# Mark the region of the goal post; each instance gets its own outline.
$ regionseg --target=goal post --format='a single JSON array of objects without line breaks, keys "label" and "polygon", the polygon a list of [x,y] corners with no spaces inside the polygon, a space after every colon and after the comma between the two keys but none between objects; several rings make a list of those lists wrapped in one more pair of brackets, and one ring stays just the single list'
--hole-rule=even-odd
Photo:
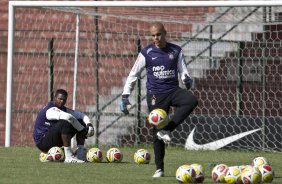
[{"label": "goal post", "polygon": [[[282,150],[281,139],[282,113],[280,109],[282,105],[281,72],[281,53],[279,49],[282,36],[280,29],[282,25],[282,1],[277,1],[9,1],[7,70],[5,147],[11,146],[11,139],[20,144],[32,144],[32,134],[33,124],[37,113],[48,100],[47,81],[47,39],[54,38],[54,88],[65,88],[71,93],[67,106],[81,110],[89,115],[97,128],[95,139],[88,139],[86,144],[147,144],[152,142],[151,129],[144,123],[148,113],[145,100],[145,87],[146,77],[143,71],[141,84],[136,86],[130,100],[133,105],[128,116],[124,116],[119,110],[119,100],[125,80],[136,58],[140,46],[145,47],[150,41],[148,26],[150,21],[163,21],[168,31],[167,40],[182,46],[189,71],[195,82],[191,91],[199,98],[199,105],[191,115],[173,133],[173,144],[183,146],[187,149],[218,149],[222,147],[240,149]],[[15,129],[16,135],[12,136]],[[224,141],[229,140],[228,145]]]}]

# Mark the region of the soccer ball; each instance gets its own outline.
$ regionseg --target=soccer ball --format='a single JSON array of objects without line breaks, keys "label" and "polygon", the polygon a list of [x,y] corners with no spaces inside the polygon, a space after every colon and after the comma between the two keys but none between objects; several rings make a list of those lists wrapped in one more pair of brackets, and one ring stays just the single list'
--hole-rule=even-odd
[{"label": "soccer ball", "polygon": [[107,152],[106,156],[106,160],[110,163],[117,162],[121,162],[123,158],[123,155],[121,151],[117,148],[110,148]]},{"label": "soccer ball", "polygon": [[238,184],[242,183],[241,178],[241,168],[240,170],[239,166],[231,166],[227,168],[225,172],[225,176],[224,178],[226,183],[231,184]]},{"label": "soccer ball", "polygon": [[55,146],[55,147],[50,148],[47,154],[47,159],[51,161],[63,161],[65,157],[63,149],[60,147]]},{"label": "soccer ball", "polygon": [[153,110],[149,113],[148,120],[149,124],[154,127],[158,129],[160,129],[166,126],[168,122],[167,121],[167,115],[166,111],[165,111],[162,109],[158,108]]},{"label": "soccer ball", "polygon": [[259,166],[264,164],[268,164],[268,163],[265,157],[257,157],[253,159],[251,165],[254,167],[259,167]]},{"label": "soccer ball", "polygon": [[188,165],[183,165],[179,167],[176,172],[176,180],[180,183],[194,183],[195,181],[196,173],[192,166]]},{"label": "soccer ball", "polygon": [[141,149],[137,150],[134,154],[134,162],[138,164],[149,164],[151,157],[149,152],[147,151],[149,150],[144,149]]},{"label": "soccer ball", "polygon": [[95,162],[97,163],[102,161],[103,160],[102,151],[98,148],[92,148],[88,150],[86,154],[86,160],[89,162]]},{"label": "soccer ball", "polygon": [[250,170],[254,167],[250,165],[240,165],[239,167],[241,170],[241,172],[245,171],[250,169]]},{"label": "soccer ball", "polygon": [[261,178],[262,182],[267,183],[273,182],[272,181],[274,178],[274,171],[272,167],[268,164],[262,164],[264,165],[260,165],[258,168],[261,174]]},{"label": "soccer ball", "polygon": [[204,169],[202,165],[198,164],[191,164],[191,166],[195,171],[196,172],[195,181],[197,183],[203,183],[204,179]]},{"label": "soccer ball", "polygon": [[212,176],[211,176],[213,181],[218,182],[225,182],[224,178],[226,170],[227,170],[228,166],[225,164],[219,164],[215,166],[212,171]]},{"label": "soccer ball", "polygon": [[259,170],[257,169],[259,168],[253,167],[247,167],[247,168],[243,170],[241,176],[241,180],[243,184],[256,184],[260,183],[261,179],[261,174]]},{"label": "soccer ball", "polygon": [[39,160],[42,162],[48,162],[49,161],[48,158],[48,154],[46,153],[41,152],[39,156]]}]

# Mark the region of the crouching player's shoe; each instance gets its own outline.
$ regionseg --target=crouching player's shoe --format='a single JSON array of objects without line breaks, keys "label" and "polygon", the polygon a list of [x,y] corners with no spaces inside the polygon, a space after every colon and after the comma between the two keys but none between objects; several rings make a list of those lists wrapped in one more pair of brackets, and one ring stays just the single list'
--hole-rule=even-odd
[{"label": "crouching player's shoe", "polygon": [[69,157],[71,158],[66,158],[64,162],[65,163],[85,163],[85,161],[77,159],[76,157]]},{"label": "crouching player's shoe", "polygon": [[77,154],[77,159],[81,160],[86,161],[86,154]]},{"label": "crouching player's shoe", "polygon": [[85,148],[78,148],[76,151],[75,156],[76,154],[77,159],[86,161],[86,154],[88,150]]},{"label": "crouching player's shoe", "polygon": [[158,171],[157,169],[152,177],[155,178],[164,177],[164,171],[162,169],[158,169]]}]

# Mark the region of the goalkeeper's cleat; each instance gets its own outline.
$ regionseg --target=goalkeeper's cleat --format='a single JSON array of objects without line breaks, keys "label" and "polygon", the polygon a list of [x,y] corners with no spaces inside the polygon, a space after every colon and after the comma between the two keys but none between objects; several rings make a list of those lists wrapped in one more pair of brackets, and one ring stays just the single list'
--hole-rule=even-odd
[{"label": "goalkeeper's cleat", "polygon": [[64,163],[85,163],[85,161],[78,159],[75,157],[70,157],[72,158],[65,159]]},{"label": "goalkeeper's cleat", "polygon": [[157,132],[157,137],[159,140],[163,140],[166,144],[167,143],[171,142],[170,133],[170,132],[165,130],[161,130]]},{"label": "goalkeeper's cleat", "polygon": [[152,177],[155,178],[164,177],[164,171],[162,169],[158,169],[158,171],[157,169]]}]

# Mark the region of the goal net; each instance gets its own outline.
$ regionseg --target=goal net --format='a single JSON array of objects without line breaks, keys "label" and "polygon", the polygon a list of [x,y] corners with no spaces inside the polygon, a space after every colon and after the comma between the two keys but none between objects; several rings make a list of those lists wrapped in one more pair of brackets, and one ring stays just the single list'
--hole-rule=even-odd
[{"label": "goal net", "polygon": [[194,111],[172,134],[172,145],[182,146],[188,149],[237,149],[282,151],[282,65],[281,60],[282,52],[281,48],[282,32],[282,6],[248,6],[242,7],[239,1],[237,6],[178,6],[159,7],[153,6],[130,7],[66,6],[18,7],[14,8],[14,28],[12,73],[11,116],[12,127],[11,132],[11,141],[13,145],[33,145],[32,133],[35,119],[38,112],[50,99],[52,90],[63,88],[69,92],[68,107],[77,109],[89,115],[97,129],[96,137],[87,139],[87,145],[125,145],[152,144],[152,128],[145,124],[148,111],[145,98],[146,73],[142,72],[142,78],[129,98],[132,105],[128,116],[123,115],[118,108],[124,83],[140,49],[151,43],[148,27],[151,21],[158,21],[163,22],[167,30],[167,40],[182,47],[186,60],[187,67],[194,81],[191,92],[199,98],[199,105]]}]

